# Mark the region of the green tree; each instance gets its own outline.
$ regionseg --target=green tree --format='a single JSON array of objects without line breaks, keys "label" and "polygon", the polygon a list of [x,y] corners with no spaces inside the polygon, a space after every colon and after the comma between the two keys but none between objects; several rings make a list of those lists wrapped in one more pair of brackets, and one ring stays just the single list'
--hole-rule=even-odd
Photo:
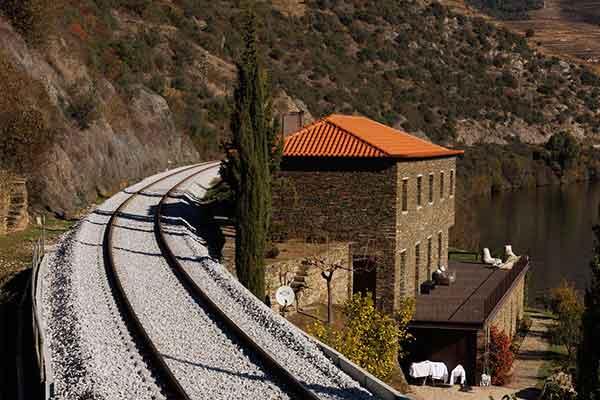
[{"label": "green tree", "polygon": [[569,365],[575,361],[578,346],[581,340],[581,319],[584,308],[583,304],[574,286],[564,279],[559,286],[551,290],[551,309],[557,316],[557,322],[550,330],[550,339],[553,344],[565,346],[567,352]]},{"label": "green tree", "polygon": [[414,299],[406,299],[401,305],[396,319],[376,309],[370,293],[364,296],[358,293],[345,303],[343,312],[346,319],[343,329],[339,330],[332,326],[318,322],[309,327],[309,333],[336,349],[354,362],[381,379],[388,379],[397,366],[397,360],[404,356],[402,345],[413,337],[407,331],[407,325],[414,313]]},{"label": "green tree", "polygon": [[256,16],[250,4],[245,9],[244,36],[245,49],[237,66],[238,77],[230,121],[232,140],[226,147],[227,156],[222,172],[223,177],[232,189],[235,196],[236,238],[236,270],[239,281],[260,299],[265,299],[264,255],[270,221],[271,205],[271,176],[279,162],[280,147],[277,134],[278,128],[272,113],[272,105],[266,72],[260,64],[256,36]]},{"label": "green tree", "polygon": [[591,283],[586,291],[584,302],[585,306],[582,319],[582,339],[578,350],[577,359],[577,390],[580,399],[600,399],[600,370],[600,344],[598,341],[598,332],[600,332],[600,225],[596,225],[593,229],[595,236],[595,244],[594,255],[590,264],[592,275]]},{"label": "green tree", "polygon": [[559,164],[562,171],[564,170],[572,165],[575,160],[579,157],[580,151],[580,146],[576,138],[566,131],[562,131],[553,135],[546,144],[545,147],[550,153],[551,161]]}]

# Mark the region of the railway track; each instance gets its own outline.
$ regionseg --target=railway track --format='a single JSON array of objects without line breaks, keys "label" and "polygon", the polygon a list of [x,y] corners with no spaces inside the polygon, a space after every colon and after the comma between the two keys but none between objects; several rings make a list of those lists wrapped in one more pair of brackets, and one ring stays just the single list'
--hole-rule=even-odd
[{"label": "railway track", "polygon": [[165,237],[162,220],[162,212],[165,201],[169,198],[184,185],[201,173],[201,171],[186,178],[173,187],[164,195],[155,209],[154,224],[154,232],[161,251],[174,273],[192,297],[199,299],[232,333],[251,351],[259,356],[263,364],[286,385],[295,396],[300,399],[317,400],[320,398],[306,386],[297,379],[272,356],[260,346],[221,309],[205,292],[194,280],[183,267],[169,246]]},{"label": "railway track", "polygon": [[[118,206],[108,221],[104,234],[103,246],[104,264],[110,287],[131,335],[134,339],[147,364],[166,398],[187,400],[206,397],[206,390],[199,396],[200,391],[190,395],[190,389],[196,389],[190,383],[189,376],[180,367],[182,360],[189,364],[196,361],[194,354],[187,357],[169,355],[171,351],[155,328],[158,320],[148,317],[149,308],[141,306],[139,299],[141,290],[133,289],[126,264],[134,261],[124,258],[122,254],[125,248],[134,254],[143,252],[115,239],[120,229],[135,230],[137,235],[149,231],[139,225],[153,223],[154,234],[160,254],[153,251],[146,254],[164,257],[171,271],[197,306],[213,320],[218,322],[225,336],[230,337],[234,345],[224,349],[238,351],[245,357],[249,354],[254,368],[259,368],[263,371],[260,386],[273,386],[271,398],[294,398],[314,400],[319,398],[304,385],[297,380],[262,349],[217,306],[193,281],[185,272],[165,243],[160,222],[161,209],[166,199],[183,184],[213,168],[218,168],[218,164],[213,163],[202,166],[193,166],[165,176],[149,184],[134,192]],[[146,216],[131,211],[131,205],[137,201],[147,201],[147,198],[160,199],[153,212]],[[175,179],[179,182],[162,195],[151,189]],[[178,304],[176,308],[189,309],[189,304]],[[142,280],[141,286],[149,285]],[[189,315],[193,317],[193,312],[188,311]],[[269,398],[268,389],[265,398]],[[127,227],[129,221],[134,221]],[[179,298],[184,299],[180,293]]]},{"label": "railway track", "polygon": [[167,398],[186,400],[190,399],[157,349],[136,314],[128,298],[116,269],[113,254],[113,229],[119,213],[134,199],[136,195],[165,180],[183,172],[197,167],[196,165],[185,169],[176,171],[148,184],[132,194],[115,209],[108,222],[105,231],[103,241],[103,247],[104,264],[109,285],[114,296],[119,310],[131,334],[135,338],[141,352],[147,356],[149,365],[154,375],[157,375],[159,384]]}]

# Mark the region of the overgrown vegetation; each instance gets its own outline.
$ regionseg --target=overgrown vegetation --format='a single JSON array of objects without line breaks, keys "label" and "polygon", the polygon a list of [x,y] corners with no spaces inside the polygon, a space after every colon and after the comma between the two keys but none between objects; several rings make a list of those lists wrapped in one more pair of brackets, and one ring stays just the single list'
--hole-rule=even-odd
[{"label": "overgrown vegetation", "polygon": [[[423,6],[410,0],[367,2],[352,0],[321,1],[310,0],[303,16],[289,17],[281,13],[268,2],[258,2],[255,8],[261,22],[257,29],[259,51],[268,59],[275,90],[282,88],[290,95],[305,102],[316,117],[333,112],[359,113],[391,125],[398,125],[409,131],[422,131],[438,142],[454,141],[465,121],[482,123],[477,129],[493,131],[512,125],[538,130],[545,124],[558,125],[573,117],[589,132],[600,130],[600,118],[594,111],[600,96],[600,79],[586,68],[534,53],[523,38],[480,19],[455,14],[436,2]],[[222,94],[208,89],[207,83],[215,80],[215,72],[200,47],[228,62],[239,59],[243,46],[242,15],[238,3],[226,0],[164,1],[84,0],[85,8],[94,14],[94,19],[75,11],[69,14],[72,31],[87,42],[91,64],[122,87],[143,84],[164,95],[174,111],[178,125],[192,136],[202,151],[213,152],[228,128],[229,110]],[[129,13],[145,22],[146,28],[114,37],[111,33],[118,25],[112,9]],[[171,25],[177,29],[167,35],[157,24]],[[511,1],[496,2],[506,7]]]},{"label": "overgrown vegetation", "polygon": [[396,319],[376,309],[370,294],[364,296],[358,293],[345,303],[343,312],[346,318],[345,326],[340,330],[328,325],[318,322],[309,328],[309,333],[333,347],[354,362],[369,372],[383,380],[387,380],[398,366],[398,360],[404,357],[403,345],[413,337],[407,332],[407,326],[412,318],[414,311],[414,300],[406,299],[400,307]]}]

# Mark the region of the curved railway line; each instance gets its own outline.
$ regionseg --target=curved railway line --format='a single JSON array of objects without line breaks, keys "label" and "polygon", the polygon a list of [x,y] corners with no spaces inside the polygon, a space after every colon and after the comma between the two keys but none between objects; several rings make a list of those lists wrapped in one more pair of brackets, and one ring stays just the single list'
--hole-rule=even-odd
[{"label": "curved railway line", "polygon": [[[190,396],[183,387],[146,330],[134,307],[130,301],[118,272],[113,251],[114,244],[113,231],[120,216],[129,204],[138,196],[142,195],[154,186],[183,173],[200,167],[196,165],[165,176],[143,187],[132,194],[118,206],[108,221],[104,236],[103,245],[104,262],[108,280],[124,319],[141,352],[145,355],[152,372],[167,398],[172,399],[191,400]],[[202,167],[173,186],[160,200],[154,212],[154,230],[156,239],[161,252],[177,278],[196,302],[207,309],[209,314],[214,315],[226,328],[229,334],[234,336],[245,347],[244,351],[248,351],[257,356],[266,369],[279,380],[293,398],[315,400],[320,399],[304,385],[296,379],[272,357],[259,346],[218,307],[187,274],[169,248],[163,236],[161,217],[162,206],[167,198],[183,184],[216,166],[213,164],[206,167]]]}]

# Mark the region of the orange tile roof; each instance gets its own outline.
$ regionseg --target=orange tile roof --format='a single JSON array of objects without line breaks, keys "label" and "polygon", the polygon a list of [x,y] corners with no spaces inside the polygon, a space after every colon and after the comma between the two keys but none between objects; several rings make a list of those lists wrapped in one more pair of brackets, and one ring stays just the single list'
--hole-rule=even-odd
[{"label": "orange tile roof", "polygon": [[341,157],[394,158],[426,158],[461,155],[464,151],[448,149],[379,123],[365,117],[338,115],[334,114],[305,127],[285,139],[283,153],[287,157]]}]

